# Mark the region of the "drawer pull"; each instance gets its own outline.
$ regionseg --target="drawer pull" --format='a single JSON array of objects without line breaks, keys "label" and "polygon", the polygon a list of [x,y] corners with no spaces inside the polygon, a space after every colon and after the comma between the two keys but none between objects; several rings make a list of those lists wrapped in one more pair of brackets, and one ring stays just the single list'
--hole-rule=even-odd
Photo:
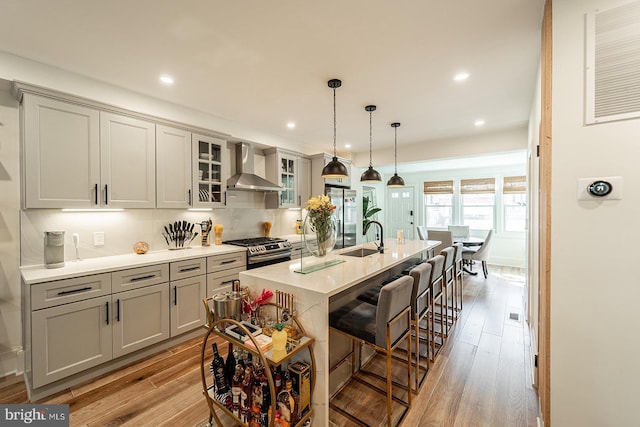
[{"label": "drawer pull", "polygon": [[200,265],[192,267],[184,268],[183,268],[179,270],[180,273],[192,271],[200,269]]},{"label": "drawer pull", "polygon": [[238,261],[239,260],[233,259],[231,260],[225,260],[220,263],[222,265],[234,263]]},{"label": "drawer pull", "polygon": [[92,287],[90,286],[88,287],[87,287],[71,290],[66,291],[62,291],[58,292],[58,296],[73,294],[87,291],[92,289]]},{"label": "drawer pull", "polygon": [[156,277],[155,273],[150,275],[143,276],[131,278],[130,281],[131,282],[135,282],[143,280],[150,279]]},{"label": "drawer pull", "polygon": [[235,279],[230,279],[232,280],[228,280],[220,282],[220,285],[223,285],[229,283],[233,283]]}]

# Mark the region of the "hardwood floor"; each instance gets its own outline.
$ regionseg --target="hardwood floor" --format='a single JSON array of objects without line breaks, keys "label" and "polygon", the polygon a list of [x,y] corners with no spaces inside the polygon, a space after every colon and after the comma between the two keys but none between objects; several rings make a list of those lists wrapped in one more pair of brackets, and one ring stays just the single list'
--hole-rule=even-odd
[{"label": "hardwood floor", "polygon": [[[523,317],[524,271],[490,265],[490,278],[465,276],[464,309],[447,342],[434,363],[420,392],[415,398],[403,426],[536,426],[537,400],[532,388],[528,360],[528,333]],[[71,426],[205,426],[208,418],[208,410],[202,391],[200,372],[200,351],[202,341],[199,337],[123,369],[51,397],[39,403],[65,403],[70,405]],[[15,378],[0,379],[0,403],[28,403],[23,382]],[[380,422],[385,417],[374,414],[375,409],[385,407],[378,403],[380,396],[362,386],[353,394],[345,393],[345,399],[356,397],[368,410],[367,417]],[[331,420],[334,425],[349,426],[349,422],[332,411]],[[519,315],[518,320],[510,319],[511,312]],[[226,345],[219,343],[220,349],[226,351]]]}]

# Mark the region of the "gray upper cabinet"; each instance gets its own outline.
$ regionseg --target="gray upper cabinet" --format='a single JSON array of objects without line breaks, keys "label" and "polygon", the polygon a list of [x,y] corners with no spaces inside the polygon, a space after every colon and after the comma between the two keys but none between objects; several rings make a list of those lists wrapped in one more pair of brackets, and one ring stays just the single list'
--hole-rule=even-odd
[{"label": "gray upper cabinet", "polygon": [[23,187],[25,208],[151,208],[155,206],[155,125],[151,122],[104,112],[74,103],[28,94],[23,96]]},{"label": "gray upper cabinet", "polygon": [[23,140],[23,200],[26,208],[98,208],[98,187],[100,179],[100,151],[99,112],[93,109],[52,99],[29,94],[25,94],[21,108],[22,112]]},{"label": "gray upper cabinet", "polygon": [[265,170],[267,179],[280,185],[283,188],[277,193],[277,197],[272,194],[267,194],[267,208],[297,208],[304,207],[309,196],[311,183],[310,178],[310,160],[300,154],[283,150],[276,148],[265,149]]},{"label": "gray upper cabinet", "polygon": [[156,162],[157,176],[157,208],[188,208],[193,206],[192,177],[192,154],[191,133],[187,131],[157,124],[157,140],[156,144],[157,152]]},{"label": "gray upper cabinet", "polygon": [[229,177],[229,158],[225,140],[220,139],[213,137],[194,133],[192,136],[192,169],[193,173],[192,182],[192,188],[194,189],[193,206],[198,207],[206,208],[225,207],[224,200],[226,185],[226,181]]},{"label": "gray upper cabinet", "polygon": [[124,208],[155,208],[155,124],[147,121],[100,111],[101,184],[101,202],[103,207]]}]

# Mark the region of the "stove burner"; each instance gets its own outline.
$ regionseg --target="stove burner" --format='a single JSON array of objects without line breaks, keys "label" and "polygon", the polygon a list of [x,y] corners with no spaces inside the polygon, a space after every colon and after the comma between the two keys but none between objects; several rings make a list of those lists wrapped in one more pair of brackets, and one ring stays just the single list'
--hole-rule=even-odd
[{"label": "stove burner", "polygon": [[223,241],[223,244],[228,244],[238,246],[242,246],[246,247],[253,246],[263,245],[271,243],[275,243],[286,242],[287,240],[279,238],[261,237],[251,238],[239,239],[235,240]]}]

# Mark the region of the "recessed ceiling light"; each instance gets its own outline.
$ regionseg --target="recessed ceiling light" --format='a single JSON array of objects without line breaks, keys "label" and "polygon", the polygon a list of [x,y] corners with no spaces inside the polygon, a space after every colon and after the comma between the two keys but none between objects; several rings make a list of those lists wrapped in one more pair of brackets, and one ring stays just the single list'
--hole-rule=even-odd
[{"label": "recessed ceiling light", "polygon": [[351,144],[345,144],[345,148],[349,149],[350,147],[351,149]]},{"label": "recessed ceiling light", "polygon": [[171,85],[174,84],[174,78],[168,75],[162,75],[160,76],[160,80],[163,84],[167,85]]},{"label": "recessed ceiling light", "polygon": [[483,126],[485,124],[485,120],[481,119],[477,119],[479,120],[475,120],[474,125],[478,127]]},{"label": "recessed ceiling light", "polygon": [[463,81],[469,78],[470,76],[470,74],[466,72],[461,72],[457,74],[453,77],[454,81]]},{"label": "recessed ceiling light", "polygon": [[293,122],[288,122],[287,125],[288,128],[291,129],[295,128],[296,126],[297,125]]}]

